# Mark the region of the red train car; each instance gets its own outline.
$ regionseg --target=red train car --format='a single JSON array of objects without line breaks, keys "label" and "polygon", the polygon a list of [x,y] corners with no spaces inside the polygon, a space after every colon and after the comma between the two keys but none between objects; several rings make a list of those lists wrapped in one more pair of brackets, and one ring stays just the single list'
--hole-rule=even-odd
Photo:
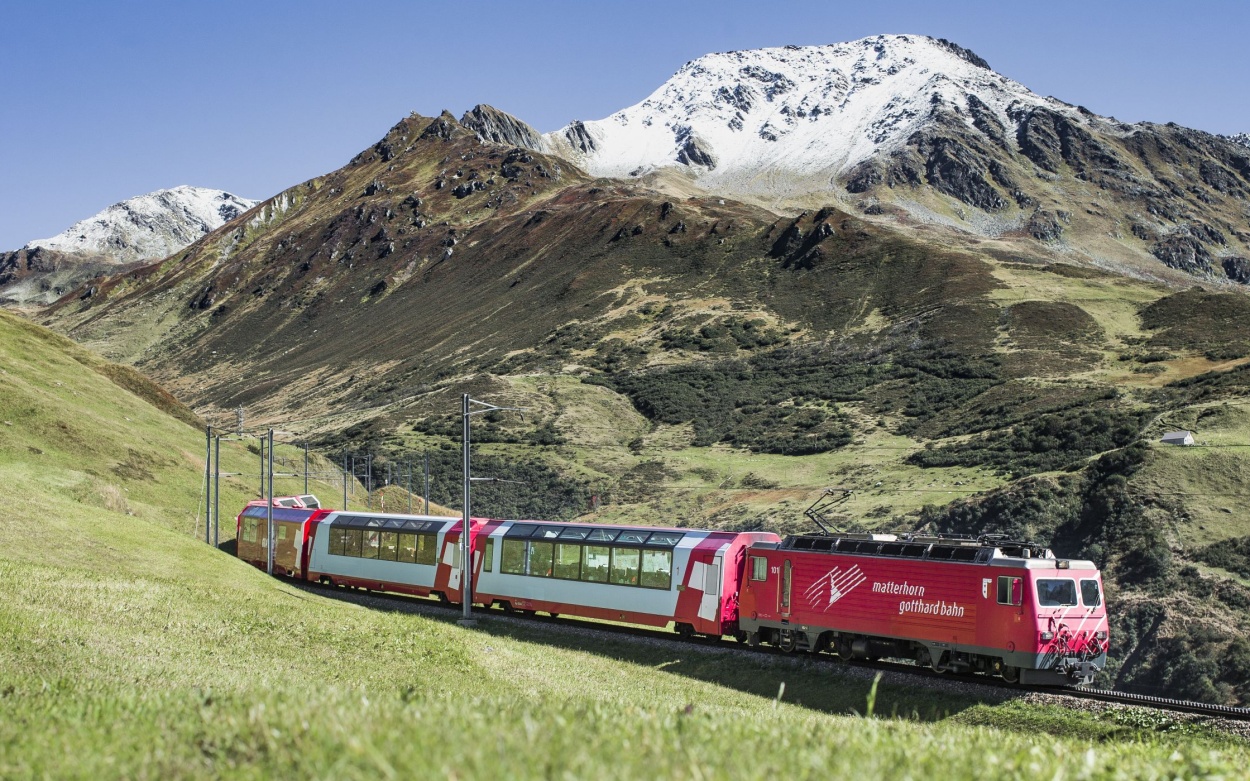
[{"label": "red train car", "polygon": [[767,642],[788,650],[830,650],[845,658],[909,658],[939,671],[975,671],[1001,675],[1005,680],[1047,684],[1088,684],[1106,662],[1108,627],[1099,572],[1090,561],[1056,559],[1049,550],[1029,543],[867,535],[836,536],[793,536],[776,545],[756,545],[749,549],[748,575],[742,588],[740,623],[752,642]]},{"label": "red train car", "polygon": [[[309,556],[309,544],[315,534],[316,524],[329,513],[325,510],[309,507],[297,497],[275,498],[272,513],[274,529],[274,573],[302,579],[307,571]],[[268,527],[269,509],[265,500],[250,502],[236,519],[236,555],[241,559],[263,570],[268,570]]]},{"label": "red train car", "polygon": [[747,548],[754,543],[781,542],[775,534],[759,532],[728,532],[640,526],[619,527],[573,523],[550,523],[534,521],[490,521],[483,526],[475,544],[475,603],[498,604],[510,610],[536,611],[662,627],[671,624],[682,635],[698,634],[710,637],[738,634],[738,596],[743,575]]}]

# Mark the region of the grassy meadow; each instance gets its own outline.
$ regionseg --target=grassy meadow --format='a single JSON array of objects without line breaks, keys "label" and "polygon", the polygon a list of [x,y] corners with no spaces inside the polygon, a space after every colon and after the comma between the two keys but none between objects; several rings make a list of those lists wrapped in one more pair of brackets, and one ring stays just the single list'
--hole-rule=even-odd
[{"label": "grassy meadow", "polygon": [[[203,437],[186,411],[131,375],[120,384],[106,365],[58,336],[0,313],[0,469],[5,486],[0,524],[0,778],[557,778],[823,778],[838,776],[909,778],[1235,778],[1250,758],[1246,745],[1204,727],[1123,713],[1090,714],[1013,699],[986,700],[873,681],[829,662],[747,654],[725,647],[647,641],[486,617],[475,629],[457,626],[454,613],[373,607],[271,578],[196,539],[202,513]],[[241,441],[223,448],[223,469],[250,474],[258,459]],[[223,480],[223,506],[230,514],[256,491],[247,477]]]}]

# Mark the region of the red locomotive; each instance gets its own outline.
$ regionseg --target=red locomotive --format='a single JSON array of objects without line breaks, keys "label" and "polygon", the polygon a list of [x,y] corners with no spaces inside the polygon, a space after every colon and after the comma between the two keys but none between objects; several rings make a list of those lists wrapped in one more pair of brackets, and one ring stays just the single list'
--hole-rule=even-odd
[{"label": "red locomotive", "polygon": [[[538,611],[675,629],[683,635],[732,636],[754,645],[768,643],[787,651],[830,651],[845,659],[907,658],[938,671],[989,673],[1017,683],[1087,684],[1106,663],[1108,626],[1099,573],[1090,561],[1059,559],[1041,545],[984,537],[976,539],[860,534],[793,535],[783,540],[771,533],[473,519],[470,525],[474,603],[528,613]],[[272,508],[275,532],[274,571],[289,577],[327,584],[436,597],[457,604],[462,600],[458,546],[464,525],[459,518],[323,510],[312,499],[284,498]],[[267,565],[266,530],[270,507],[257,500],[238,516],[238,556],[265,570]]]},{"label": "red locomotive", "polygon": [[983,672],[1001,675],[1006,681],[1045,684],[1087,684],[1105,664],[1109,633],[1099,573],[1090,561],[1056,559],[1051,551],[1033,544],[996,540],[861,534],[857,535],[796,535],[777,545],[755,545],[749,550],[748,575],[742,592],[740,625],[752,643],[767,642],[788,650],[831,650],[844,659],[909,658],[936,671]]}]

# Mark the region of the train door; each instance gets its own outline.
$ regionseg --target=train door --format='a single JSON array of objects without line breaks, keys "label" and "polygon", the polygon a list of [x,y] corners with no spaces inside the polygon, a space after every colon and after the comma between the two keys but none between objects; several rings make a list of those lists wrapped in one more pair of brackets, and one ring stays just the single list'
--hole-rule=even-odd
[{"label": "train door", "polygon": [[779,591],[779,612],[783,621],[788,620],[791,610],[791,602],[792,570],[791,563],[788,559],[783,562],[781,577],[781,587]]},{"label": "train door", "polygon": [[713,633],[719,633],[722,615],[721,604],[723,562],[723,554],[717,553],[704,569],[704,577],[702,603],[699,613],[701,618],[714,624]]}]

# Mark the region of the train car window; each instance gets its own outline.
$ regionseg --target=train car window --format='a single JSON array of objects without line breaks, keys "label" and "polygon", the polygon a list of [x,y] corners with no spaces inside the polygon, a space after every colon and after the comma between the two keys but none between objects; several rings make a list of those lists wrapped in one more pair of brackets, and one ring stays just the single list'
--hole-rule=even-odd
[{"label": "train car window", "polygon": [[553,570],[553,577],[572,580],[580,580],[580,573],[582,554],[580,544],[570,543],[556,543]]},{"label": "train car window", "polygon": [[671,588],[672,550],[657,550],[646,549],[642,550],[640,585],[647,588],[653,588],[667,590]]},{"label": "train car window", "polygon": [[417,547],[415,563],[423,565],[432,566],[436,564],[438,556],[437,545],[437,535],[432,533],[422,533],[417,536]]},{"label": "train car window", "polygon": [[344,530],[331,525],[329,532],[328,543],[328,553],[331,555],[342,555],[343,551],[343,544]]},{"label": "train car window", "polygon": [[767,558],[760,556],[751,556],[751,580],[756,581],[765,581],[767,578]]},{"label": "train car window", "polygon": [[494,539],[487,539],[485,543],[483,569],[484,572],[493,572],[493,567]]},{"label": "train car window", "polygon": [[501,573],[506,574],[522,575],[526,574],[526,551],[528,543],[524,540],[510,539],[505,538],[502,546]]},{"label": "train car window", "polygon": [[656,546],[675,547],[683,537],[685,533],[675,532],[654,532],[647,540],[648,545]]},{"label": "train car window", "polygon": [[591,529],[583,527],[568,527],[563,529],[559,537],[561,539],[583,540],[590,534]]},{"label": "train car window", "polygon": [[382,532],[381,536],[379,554],[379,559],[391,561],[398,561],[398,535],[394,532]]},{"label": "train car window", "polygon": [[398,561],[408,563],[416,563],[417,534],[408,532],[403,532],[398,534]]},{"label": "train car window", "polygon": [[1097,607],[1101,605],[1101,597],[1099,584],[1096,579],[1081,579],[1080,586],[1082,602],[1086,607]]},{"label": "train car window", "polygon": [[1053,607],[1076,606],[1077,602],[1076,583],[1070,579],[1038,579],[1036,583],[1039,607]]},{"label": "train car window", "polygon": [[586,538],[587,541],[596,542],[611,542],[615,539],[620,530],[610,529],[593,529]]},{"label": "train car window", "polygon": [[644,531],[640,532],[626,530],[621,532],[615,540],[616,544],[641,544],[646,541],[649,533]]},{"label": "train car window", "polygon": [[553,539],[558,538],[563,527],[554,526],[544,526],[532,535],[536,539]]},{"label": "train car window", "polygon": [[509,538],[525,538],[530,536],[538,527],[533,524],[513,524],[504,535]]},{"label": "train car window", "polygon": [[607,583],[609,579],[610,548],[606,546],[587,545],[583,547],[582,552],[581,581]]},{"label": "train car window", "polygon": [[380,532],[370,529],[363,531],[362,558],[369,559],[377,559],[379,552]]},{"label": "train car window", "polygon": [[640,561],[640,550],[629,548],[612,548],[610,574],[610,583],[624,585],[637,585]]},{"label": "train car window", "polygon": [[554,543],[543,541],[532,541],[530,545],[529,568],[529,575],[539,577],[548,577],[552,576],[553,551]]},{"label": "train car window", "polygon": [[997,583],[997,604],[1017,606],[1022,603],[1023,587],[1022,579],[1018,577],[1006,576],[999,576]]},{"label": "train car window", "polygon": [[364,532],[359,529],[345,529],[344,546],[344,555],[354,557],[361,557],[362,540]]}]

